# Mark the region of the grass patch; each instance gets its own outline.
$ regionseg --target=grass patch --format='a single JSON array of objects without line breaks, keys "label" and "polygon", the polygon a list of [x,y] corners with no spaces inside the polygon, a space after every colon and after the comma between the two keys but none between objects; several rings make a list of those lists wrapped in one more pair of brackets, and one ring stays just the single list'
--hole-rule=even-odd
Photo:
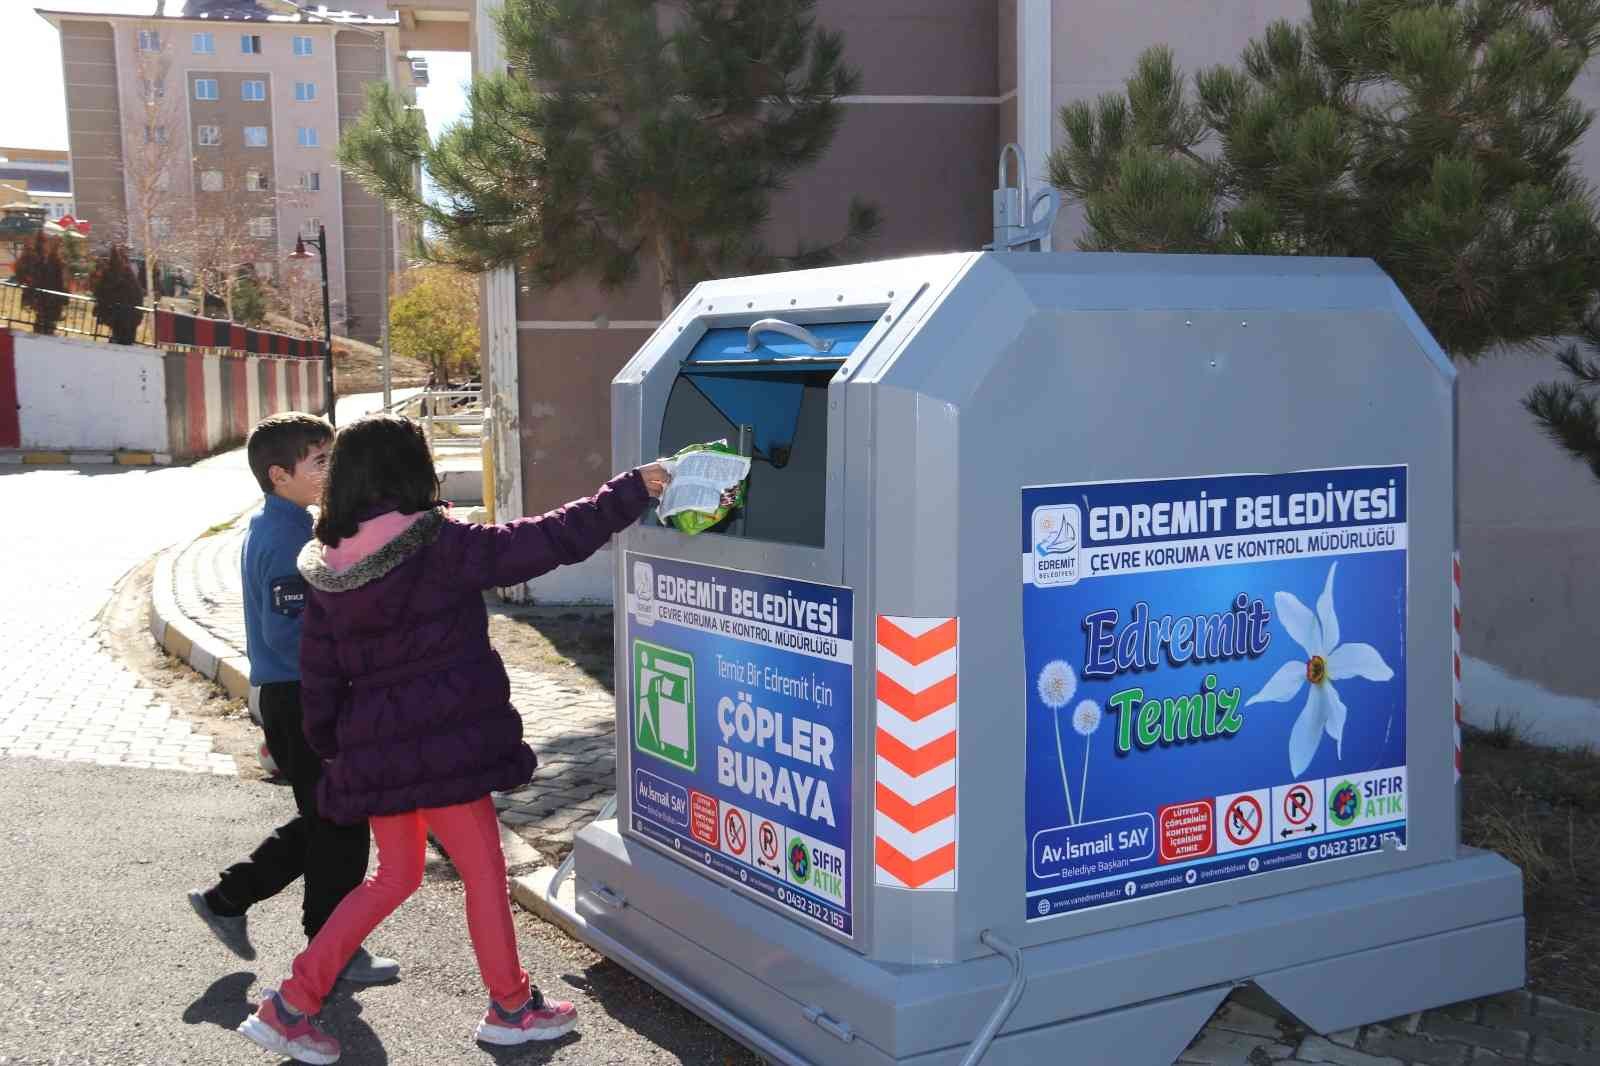
[{"label": "grass patch", "polygon": [[1592,748],[1561,750],[1536,747],[1526,742],[1514,719],[1497,720],[1489,730],[1464,729],[1462,835],[1465,843],[1499,852],[1523,869],[1527,928],[1529,985],[1535,991],[1592,1010],[1600,1010],[1600,762]]},{"label": "grass patch", "polygon": [[220,534],[233,528],[238,519],[230,519],[210,526],[195,539],[202,539]]}]

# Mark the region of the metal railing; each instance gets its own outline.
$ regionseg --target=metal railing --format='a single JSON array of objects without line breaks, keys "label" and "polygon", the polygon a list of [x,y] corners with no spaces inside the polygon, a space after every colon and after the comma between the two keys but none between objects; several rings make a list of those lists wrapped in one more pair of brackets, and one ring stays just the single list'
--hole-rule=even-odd
[{"label": "metal railing", "polygon": [[391,413],[409,417],[421,423],[433,454],[478,452],[481,448],[484,414],[481,391],[477,389],[451,389],[429,388],[391,404],[387,409]]},{"label": "metal railing", "polygon": [[[62,301],[61,313],[52,332],[57,335],[81,337],[99,341],[110,341],[110,327],[100,323],[95,316],[96,301],[92,296],[26,287],[11,281],[0,282],[0,321],[7,326],[36,332],[37,311],[23,305],[24,295],[29,292]],[[143,314],[134,343],[148,345],[154,344],[154,308],[141,307]]]}]

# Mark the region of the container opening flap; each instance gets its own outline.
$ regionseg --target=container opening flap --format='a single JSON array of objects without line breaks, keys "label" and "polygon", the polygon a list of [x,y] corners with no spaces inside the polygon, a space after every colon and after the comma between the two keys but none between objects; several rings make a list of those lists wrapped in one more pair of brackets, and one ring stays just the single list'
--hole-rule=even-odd
[{"label": "container opening flap", "polygon": [[795,437],[805,386],[816,383],[818,371],[830,374],[846,361],[876,320],[812,324],[805,327],[810,334],[830,344],[822,351],[807,342],[773,331],[758,332],[752,350],[747,326],[709,329],[686,358],[681,374],[733,425],[751,425],[754,429],[753,445],[757,453],[780,467],[786,464]]}]

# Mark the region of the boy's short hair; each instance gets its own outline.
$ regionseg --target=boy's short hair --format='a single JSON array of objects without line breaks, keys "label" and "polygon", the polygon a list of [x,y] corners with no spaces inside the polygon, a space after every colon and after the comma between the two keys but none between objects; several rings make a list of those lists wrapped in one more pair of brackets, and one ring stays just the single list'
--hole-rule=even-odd
[{"label": "boy's short hair", "polygon": [[275,491],[269,475],[271,467],[278,466],[289,472],[317,445],[330,442],[334,436],[334,429],[323,417],[303,412],[285,412],[263,419],[250,433],[246,445],[248,464],[260,487],[268,495]]}]

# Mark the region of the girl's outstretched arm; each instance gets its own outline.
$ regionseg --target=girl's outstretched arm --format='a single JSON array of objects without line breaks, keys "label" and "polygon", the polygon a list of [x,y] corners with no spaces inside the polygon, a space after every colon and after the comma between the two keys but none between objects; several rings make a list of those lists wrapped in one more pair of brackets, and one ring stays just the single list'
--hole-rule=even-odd
[{"label": "girl's outstretched arm", "polygon": [[561,566],[581,562],[607,543],[613,535],[639,519],[653,497],[658,497],[671,477],[659,465],[650,464],[612,478],[594,496],[574,501],[540,516],[519,519],[503,525],[461,527],[455,532],[460,546],[460,570],[462,579],[482,589],[521,584]]}]

